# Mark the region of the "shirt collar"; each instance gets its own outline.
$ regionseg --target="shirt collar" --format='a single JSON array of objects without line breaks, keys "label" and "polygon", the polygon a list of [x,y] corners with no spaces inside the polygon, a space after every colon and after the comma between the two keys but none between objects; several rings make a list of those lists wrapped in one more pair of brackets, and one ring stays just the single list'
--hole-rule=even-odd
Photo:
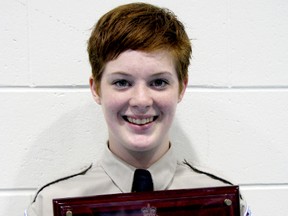
[{"label": "shirt collar", "polygon": [[[122,160],[110,151],[107,144],[107,147],[105,148],[101,164],[104,170],[111,179],[116,186],[124,193],[131,192],[132,185],[135,168]],[[177,160],[174,156],[172,146],[158,161],[148,168],[152,176],[154,186],[154,190],[163,190],[167,189],[173,178],[176,171]]]}]

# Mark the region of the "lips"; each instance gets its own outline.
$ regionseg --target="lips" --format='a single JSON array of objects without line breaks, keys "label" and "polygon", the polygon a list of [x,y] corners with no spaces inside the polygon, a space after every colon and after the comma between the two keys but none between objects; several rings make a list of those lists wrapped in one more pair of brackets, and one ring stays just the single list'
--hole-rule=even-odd
[{"label": "lips", "polygon": [[150,123],[154,121],[158,118],[158,116],[143,118],[138,118],[126,116],[123,116],[123,119],[128,122],[132,124],[139,125],[145,125]]}]

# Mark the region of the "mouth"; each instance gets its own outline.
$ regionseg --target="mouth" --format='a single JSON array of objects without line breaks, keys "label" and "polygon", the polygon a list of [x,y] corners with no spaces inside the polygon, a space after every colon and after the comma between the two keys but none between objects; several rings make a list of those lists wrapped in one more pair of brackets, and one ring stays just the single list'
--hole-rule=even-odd
[{"label": "mouth", "polygon": [[143,125],[145,125],[155,121],[158,117],[159,116],[155,116],[146,118],[137,118],[125,116],[123,116],[123,119],[129,123],[142,126]]}]

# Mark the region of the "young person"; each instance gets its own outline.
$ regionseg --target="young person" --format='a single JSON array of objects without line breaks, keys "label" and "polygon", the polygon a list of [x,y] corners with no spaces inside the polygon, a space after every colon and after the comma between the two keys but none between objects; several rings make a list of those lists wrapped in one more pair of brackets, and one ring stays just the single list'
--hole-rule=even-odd
[{"label": "young person", "polygon": [[[149,190],[161,190],[208,187],[223,186],[229,183],[212,175],[208,175],[195,169],[187,163],[178,162],[173,154],[173,146],[169,139],[169,130],[172,123],[177,105],[182,100],[188,81],[188,69],[191,53],[191,44],[183,25],[171,11],[148,4],[142,3],[133,3],[117,7],[104,15],[97,23],[88,42],[88,51],[93,74],[90,79],[90,86],[93,97],[98,104],[102,106],[109,133],[107,145],[102,158],[82,172],[69,177],[58,180],[47,185],[39,190],[28,210],[28,216],[53,216],[52,198],[74,197],[129,192],[136,190],[133,185],[134,174],[135,170],[147,173],[152,179],[152,185]],[[245,215],[245,205],[242,205],[242,215]]]}]

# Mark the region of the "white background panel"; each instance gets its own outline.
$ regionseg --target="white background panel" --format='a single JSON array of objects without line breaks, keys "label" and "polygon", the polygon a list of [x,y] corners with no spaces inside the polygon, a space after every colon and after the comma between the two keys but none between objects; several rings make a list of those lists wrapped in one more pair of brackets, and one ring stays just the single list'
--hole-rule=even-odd
[{"label": "white background panel", "polygon": [[[184,100],[179,106],[175,123],[177,126],[172,133],[176,142],[180,143],[181,153],[195,163],[205,167],[213,167],[220,171],[224,171],[225,175],[235,181],[242,183],[279,183],[287,182],[288,177],[287,167],[287,156],[288,148],[286,144],[288,139],[287,129],[288,127],[288,91],[284,91],[269,90],[265,91],[245,90],[236,90],[232,91],[224,90],[207,90],[206,92],[190,91],[184,96]],[[186,143],[189,143],[191,147],[188,150]]]},{"label": "white background panel", "polygon": [[231,27],[229,32],[231,39],[230,53],[231,55],[231,85],[241,85],[239,86],[250,85],[254,86],[263,85],[272,86],[279,85],[288,86],[288,75],[287,71],[288,65],[287,59],[288,53],[288,44],[286,39],[288,32],[287,25],[288,27],[288,2],[280,0],[269,0],[263,1],[259,0],[246,2],[238,0],[239,1],[231,1]]},{"label": "white background panel", "polygon": [[16,1],[2,0],[0,3],[0,64],[0,85],[20,85],[29,83],[30,77],[29,73],[28,60],[29,53],[28,40],[28,29],[27,8],[26,4],[25,4],[20,1]]},{"label": "white background panel", "polygon": [[22,216],[24,215],[24,211],[27,207],[29,203],[33,193],[19,190],[20,191],[15,190],[11,191],[1,191],[0,189],[0,207],[1,205],[0,211],[0,215],[5,216]]},{"label": "white background panel", "polygon": [[98,159],[99,154],[103,148],[107,138],[104,120],[99,106],[93,100],[89,92],[52,92],[24,92],[0,93],[0,98],[3,103],[0,104],[0,110],[5,110],[0,113],[0,119],[6,123],[0,123],[0,152],[7,152],[7,154],[2,155],[0,159],[1,164],[5,164],[2,169],[1,185],[8,188],[19,187],[38,187],[41,185],[57,178],[77,172],[82,168]]},{"label": "white background panel", "polygon": [[287,215],[287,210],[288,190],[288,186],[287,184],[285,185],[260,186],[240,187],[243,194],[247,202],[249,203],[252,213],[253,216],[266,216],[277,215],[282,216]]}]

